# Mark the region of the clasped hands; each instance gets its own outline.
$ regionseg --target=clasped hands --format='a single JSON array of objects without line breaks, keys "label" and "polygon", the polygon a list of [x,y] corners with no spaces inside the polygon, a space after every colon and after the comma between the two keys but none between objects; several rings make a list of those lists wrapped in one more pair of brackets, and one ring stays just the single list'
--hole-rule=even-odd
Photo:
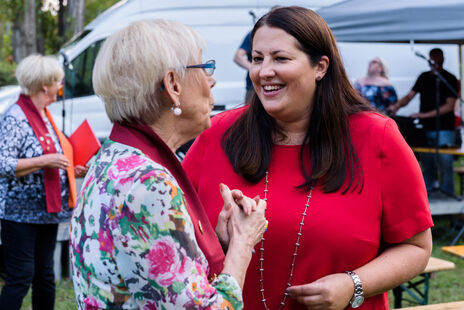
[{"label": "clasped hands", "polygon": [[[225,184],[220,184],[220,190],[224,203],[223,207],[218,218],[218,223],[216,227],[216,233],[225,252],[226,252],[231,240],[239,235],[242,237],[246,236],[244,240],[248,240],[251,248],[260,241],[264,232],[267,221],[264,216],[264,212],[266,207],[266,202],[258,197],[250,198],[244,195],[241,191],[236,189],[230,190]],[[350,277],[347,274],[341,273],[326,276],[311,283],[289,287],[287,291],[290,297],[302,304],[308,309],[329,309],[340,310],[345,308],[349,303],[354,291],[354,286]]]},{"label": "clasped hands", "polygon": [[230,191],[229,187],[221,183],[220,186],[220,192],[224,202],[223,207],[219,215],[216,229],[216,233],[225,253],[227,251],[230,241],[234,238],[240,238],[242,242],[246,242],[250,247],[250,251],[253,249],[254,245],[260,241],[267,225],[267,221],[264,215],[266,207],[266,202],[257,196],[253,198],[246,197],[241,191],[236,189]]}]

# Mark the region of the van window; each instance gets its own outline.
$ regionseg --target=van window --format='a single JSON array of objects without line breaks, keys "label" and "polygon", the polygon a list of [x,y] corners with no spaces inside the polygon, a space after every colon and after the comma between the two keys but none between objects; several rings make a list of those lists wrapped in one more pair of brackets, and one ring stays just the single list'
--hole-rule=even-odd
[{"label": "van window", "polygon": [[101,46],[104,40],[101,40],[94,43],[71,61],[72,68],[66,68],[65,72],[66,78],[65,77],[66,95],[67,98],[73,98],[93,95],[94,93],[92,82],[92,72],[96,57]]},{"label": "van window", "polygon": [[62,49],[65,51],[72,48],[74,46],[84,38],[87,34],[91,32],[91,30],[85,30],[81,32],[72,37],[71,39],[62,46]]}]

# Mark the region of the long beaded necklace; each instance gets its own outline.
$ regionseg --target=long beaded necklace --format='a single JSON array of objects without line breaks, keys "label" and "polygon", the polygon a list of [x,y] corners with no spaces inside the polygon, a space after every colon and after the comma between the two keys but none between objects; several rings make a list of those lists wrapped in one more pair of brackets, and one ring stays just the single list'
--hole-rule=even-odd
[{"label": "long beaded necklace", "polygon": [[[302,229],[304,225],[304,220],[307,214],[307,210],[313,189],[314,187],[312,186],[308,194],[307,199],[302,217],[300,224],[299,230],[297,234],[297,239],[295,245],[295,249],[293,254],[290,272],[289,277],[287,284],[287,288],[291,286],[291,282],[293,275],[294,268],[298,249],[300,245],[300,238],[302,235]],[[262,298],[262,302],[266,310],[269,310],[268,305],[267,307],[264,291],[264,239],[264,235],[261,240],[259,265],[260,265],[259,273],[260,271],[260,290]],[[266,171],[265,178],[264,201],[268,202],[267,201],[268,186],[269,180],[268,175],[268,171]],[[282,300],[278,309],[281,310],[285,305],[286,300],[288,296],[288,292],[285,292]]]}]

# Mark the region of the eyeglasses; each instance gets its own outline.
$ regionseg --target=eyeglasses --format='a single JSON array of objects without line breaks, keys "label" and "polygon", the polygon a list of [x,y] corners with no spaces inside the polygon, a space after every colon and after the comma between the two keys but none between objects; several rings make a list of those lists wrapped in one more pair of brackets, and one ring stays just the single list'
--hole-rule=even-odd
[{"label": "eyeglasses", "polygon": [[206,74],[210,76],[213,75],[216,68],[215,64],[216,64],[215,60],[208,60],[206,63],[202,64],[186,66],[187,69],[194,68],[202,68],[206,73]]}]

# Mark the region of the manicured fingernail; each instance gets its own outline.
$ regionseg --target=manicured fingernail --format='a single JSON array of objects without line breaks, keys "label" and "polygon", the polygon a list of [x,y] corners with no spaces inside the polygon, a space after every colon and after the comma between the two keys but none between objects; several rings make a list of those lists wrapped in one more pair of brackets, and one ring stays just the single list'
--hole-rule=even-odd
[{"label": "manicured fingernail", "polygon": [[219,186],[221,192],[222,192],[224,188],[224,184],[222,183],[220,183]]},{"label": "manicured fingernail", "polygon": [[290,297],[291,297],[291,294],[288,288],[287,287],[286,292],[285,294]]}]

